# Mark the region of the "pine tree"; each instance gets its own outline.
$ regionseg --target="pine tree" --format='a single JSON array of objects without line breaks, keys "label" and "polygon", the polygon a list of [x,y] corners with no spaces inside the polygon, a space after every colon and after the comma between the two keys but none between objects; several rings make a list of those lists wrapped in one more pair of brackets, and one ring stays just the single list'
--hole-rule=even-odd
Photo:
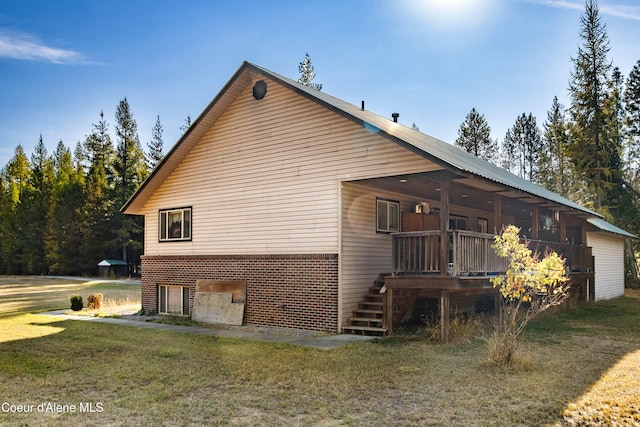
[{"label": "pine tree", "polygon": [[[83,256],[82,249],[82,229],[84,198],[84,174],[82,168],[74,168],[72,155],[69,149],[64,146],[63,142],[59,140],[53,159],[55,175],[51,205],[48,219],[47,242],[47,258],[50,274],[79,275],[83,273],[79,262]],[[94,239],[95,235],[89,234],[88,239]]]},{"label": "pine tree", "polygon": [[503,166],[522,178],[538,183],[540,180],[539,167],[542,148],[542,141],[541,132],[537,125],[535,117],[531,113],[527,116],[524,112],[522,115],[517,118],[513,127],[507,131],[503,144]]},{"label": "pine tree", "polygon": [[461,125],[458,131],[458,137],[455,142],[455,145],[478,157],[488,161],[495,161],[497,143],[490,138],[490,128],[484,116],[477,112],[476,108],[472,108]]},{"label": "pine tree", "polygon": [[116,125],[115,125],[117,144],[114,166],[115,173],[114,192],[115,209],[112,216],[112,229],[116,231],[116,236],[112,242],[112,248],[120,247],[122,251],[122,259],[130,265],[137,262],[142,251],[142,239],[143,227],[142,218],[122,215],[119,210],[148,175],[147,164],[144,153],[141,147],[137,131],[137,125],[131,113],[127,99],[125,97],[119,104],[116,111]]},{"label": "pine tree", "polygon": [[0,263],[2,267],[1,272],[8,274],[23,274],[23,261],[24,248],[22,236],[24,231],[25,223],[23,219],[18,216],[18,210],[21,204],[28,183],[28,179],[31,173],[31,165],[21,145],[15,148],[14,154],[2,171],[5,191],[0,209],[0,234],[2,238],[0,242]]},{"label": "pine tree", "polygon": [[81,254],[78,260],[78,267],[81,272],[87,274],[95,274],[97,270],[97,265],[102,259],[115,257],[114,251],[109,250],[107,243],[114,240],[114,233],[111,228],[111,219],[116,210],[113,199],[113,185],[114,173],[113,166],[115,155],[112,141],[108,131],[108,127],[102,110],[99,115],[100,119],[97,124],[93,124],[92,132],[86,137],[84,143],[77,146],[74,153],[75,169],[80,169],[85,161],[88,161],[88,168],[84,182],[84,199],[83,212],[80,235],[81,239]]},{"label": "pine tree", "polygon": [[322,91],[322,84],[318,84],[312,82],[316,75],[308,53],[306,53],[304,59],[299,64],[298,69],[300,76],[298,82],[315,90]]},{"label": "pine tree", "polygon": [[569,133],[563,105],[559,103],[558,98],[554,97],[551,109],[547,114],[547,119],[543,125],[543,149],[541,153],[540,164],[540,182],[544,187],[565,197],[570,197],[571,180],[572,172],[571,164],[567,156],[567,149],[569,142]]},{"label": "pine tree", "polygon": [[626,180],[638,191],[640,191],[640,178],[639,174],[640,164],[640,59],[634,66],[627,79],[624,94],[624,102],[626,113],[626,124],[628,131],[624,151],[624,163]]},{"label": "pine tree", "polygon": [[180,130],[184,133],[186,130],[190,128],[192,121],[192,120],[189,114],[186,119],[184,124],[180,126]]},{"label": "pine tree", "polygon": [[158,114],[155,124],[152,129],[152,136],[151,141],[147,145],[148,149],[149,169],[154,169],[162,160],[164,156],[163,151],[163,128]]},{"label": "pine tree", "polygon": [[41,135],[31,158],[31,172],[28,178],[28,184],[25,188],[17,212],[18,220],[23,222],[22,232],[18,236],[18,245],[22,245],[22,264],[23,272],[29,274],[47,274],[47,269],[45,242],[47,227],[48,212],[50,208],[53,186],[53,163],[47,152]]},{"label": "pine tree", "polygon": [[605,120],[603,146],[603,152],[607,154],[605,161],[609,168],[609,172],[606,176],[608,180],[608,186],[606,194],[606,206],[601,210],[608,220],[625,229],[636,231],[640,220],[637,203],[638,195],[631,183],[626,180],[624,175],[623,154],[625,142],[628,138],[628,133],[624,99],[624,78],[617,67],[614,67],[611,77],[607,83],[608,95],[604,102]]},{"label": "pine tree", "polygon": [[580,36],[583,45],[579,47],[577,57],[571,59],[574,65],[569,85],[571,100],[570,112],[572,121],[569,154],[575,166],[575,171],[585,179],[591,192],[596,195],[594,202],[596,209],[606,204],[606,193],[610,186],[612,166],[609,161],[611,153],[606,152],[610,147],[606,140],[605,128],[608,114],[604,108],[608,95],[607,83],[612,65],[607,58],[610,47],[605,24],[601,23],[597,1],[587,0],[585,13],[581,18],[581,27]]},{"label": "pine tree", "polygon": [[137,131],[137,124],[132,115],[126,96],[119,104],[116,111],[116,122],[115,129],[117,142],[115,162],[114,161],[116,198],[117,203],[122,206],[144,180],[148,174],[146,159],[140,143]]}]

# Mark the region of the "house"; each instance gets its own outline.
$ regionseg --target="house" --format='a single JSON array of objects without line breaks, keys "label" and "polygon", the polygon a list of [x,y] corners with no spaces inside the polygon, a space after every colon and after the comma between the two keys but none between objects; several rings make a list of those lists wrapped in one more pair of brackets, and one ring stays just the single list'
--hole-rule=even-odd
[{"label": "house", "polygon": [[[490,247],[494,233],[509,223],[519,226],[539,251],[550,247],[565,256],[575,292],[584,298],[607,298],[623,292],[621,243],[631,235],[604,222],[600,215],[446,143],[378,115],[341,100],[245,61],[122,209],[124,213],[145,216],[145,254],[142,258],[142,309],[148,313],[191,314],[198,279],[246,282],[245,324],[327,331],[390,332],[402,319],[429,307],[438,306],[445,328],[450,310],[493,305],[498,298],[488,279],[506,268],[503,259],[497,259]],[[612,256],[616,261],[600,263],[599,257]],[[601,278],[599,267],[608,271]]]}]

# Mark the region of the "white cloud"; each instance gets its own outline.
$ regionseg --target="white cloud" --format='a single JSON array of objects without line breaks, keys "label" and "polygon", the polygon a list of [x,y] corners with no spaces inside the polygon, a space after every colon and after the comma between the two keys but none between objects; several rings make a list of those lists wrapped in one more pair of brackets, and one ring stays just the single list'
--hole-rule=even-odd
[{"label": "white cloud", "polygon": [[[617,4],[609,4],[602,2],[598,2],[600,14],[613,16],[625,19],[636,20],[640,20],[640,6],[633,6]],[[574,10],[584,11],[585,5],[583,1],[559,0],[524,0],[530,3],[543,5],[553,7]]]},{"label": "white cloud", "polygon": [[32,36],[23,33],[7,32],[0,30],[0,57],[23,60],[41,61],[59,64],[80,63],[87,63],[83,59],[81,54],[76,51],[56,48],[48,46]]}]

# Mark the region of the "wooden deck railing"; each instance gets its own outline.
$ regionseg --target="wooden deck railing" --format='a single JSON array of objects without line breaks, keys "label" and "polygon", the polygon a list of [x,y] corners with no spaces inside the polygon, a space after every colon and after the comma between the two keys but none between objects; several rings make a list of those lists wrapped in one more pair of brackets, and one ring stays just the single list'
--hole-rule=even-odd
[{"label": "wooden deck railing", "polygon": [[[454,277],[467,276],[485,276],[506,271],[508,263],[506,259],[497,256],[491,247],[495,235],[459,230],[447,231],[447,238],[444,243],[447,247],[448,259],[446,260],[447,274]],[[441,253],[441,234],[439,230],[413,232],[393,233],[393,275],[425,275],[438,274],[442,272]],[[535,253],[543,255],[546,250],[554,251],[565,258],[568,272],[578,272],[593,271],[593,259],[590,247],[541,241],[529,241],[529,248]]]},{"label": "wooden deck railing", "polygon": [[507,259],[497,256],[491,246],[494,240],[494,235],[464,231],[451,231],[452,254],[453,252],[451,274],[456,277],[460,276],[479,275],[486,275],[506,271],[508,263]]},{"label": "wooden deck railing", "polygon": [[407,274],[420,275],[440,272],[440,231],[418,231],[414,232],[393,233],[393,274]]}]

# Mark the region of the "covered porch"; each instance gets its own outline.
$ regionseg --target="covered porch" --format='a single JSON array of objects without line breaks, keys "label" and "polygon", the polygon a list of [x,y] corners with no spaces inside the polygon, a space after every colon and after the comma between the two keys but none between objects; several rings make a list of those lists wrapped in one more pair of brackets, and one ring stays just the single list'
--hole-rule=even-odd
[{"label": "covered porch", "polygon": [[[533,252],[543,255],[545,251],[554,251],[566,258],[567,272],[571,276],[572,292],[582,299],[593,299],[594,264],[591,249],[585,245],[588,213],[561,203],[566,199],[554,200],[551,192],[548,199],[477,177],[464,176],[442,170],[427,172],[355,181],[358,186],[365,186],[373,194],[381,193],[387,199],[397,198],[397,228],[385,234],[389,240],[390,268],[378,266],[377,274],[384,272],[381,299],[382,316],[381,327],[389,335],[404,321],[411,317],[418,301],[436,301],[444,340],[448,337],[450,315],[461,310],[478,310],[498,306],[501,297],[490,283],[490,278],[506,271],[507,260],[497,257],[491,247],[495,235],[506,225],[512,224],[518,226]],[[379,243],[385,241],[378,227],[377,233]]]}]

